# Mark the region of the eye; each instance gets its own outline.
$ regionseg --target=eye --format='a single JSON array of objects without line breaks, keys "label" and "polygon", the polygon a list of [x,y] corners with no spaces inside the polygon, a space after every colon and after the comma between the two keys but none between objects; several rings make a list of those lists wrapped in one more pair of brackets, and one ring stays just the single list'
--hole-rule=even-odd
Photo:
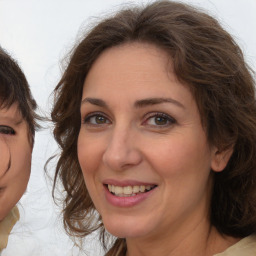
[{"label": "eye", "polygon": [[109,124],[110,122],[110,120],[102,114],[98,113],[100,114],[91,114],[88,116],[86,116],[83,122],[85,124],[91,125],[94,126]]},{"label": "eye", "polygon": [[16,133],[13,128],[12,128],[8,126],[0,125],[0,134],[11,135],[15,135]]},{"label": "eye", "polygon": [[149,117],[146,117],[146,121],[143,122],[144,125],[154,126],[161,127],[166,127],[171,125],[177,122],[176,121],[176,120],[170,116],[166,114],[162,113],[151,113],[150,112]]}]

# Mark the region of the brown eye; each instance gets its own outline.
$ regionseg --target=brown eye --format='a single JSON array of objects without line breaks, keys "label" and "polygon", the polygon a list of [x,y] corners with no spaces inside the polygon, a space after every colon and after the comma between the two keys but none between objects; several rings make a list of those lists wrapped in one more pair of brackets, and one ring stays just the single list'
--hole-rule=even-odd
[{"label": "brown eye", "polygon": [[8,126],[6,126],[0,125],[0,134],[11,135],[15,135],[15,133],[14,129]]},{"label": "brown eye", "polygon": [[100,125],[109,124],[110,122],[104,115],[98,114],[92,114],[85,118],[84,122],[85,124],[94,125]]},{"label": "brown eye", "polygon": [[167,118],[159,116],[154,118],[155,120],[154,121],[156,125],[166,125],[168,122]]},{"label": "brown eye", "polygon": [[107,122],[106,118],[102,116],[96,116],[95,119],[95,123],[99,124],[103,124]]},{"label": "brown eye", "polygon": [[152,127],[165,127],[170,126],[176,123],[175,119],[166,114],[162,113],[154,113],[149,117],[148,117],[146,121],[144,123]]}]

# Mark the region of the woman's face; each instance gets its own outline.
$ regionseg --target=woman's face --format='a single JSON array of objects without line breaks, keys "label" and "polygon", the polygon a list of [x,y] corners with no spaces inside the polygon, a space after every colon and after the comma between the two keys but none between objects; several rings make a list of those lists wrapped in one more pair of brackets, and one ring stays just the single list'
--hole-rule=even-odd
[{"label": "woman's face", "polygon": [[32,147],[28,138],[28,126],[18,109],[17,104],[13,104],[9,109],[0,109],[0,149],[1,151],[0,158],[0,221],[4,219],[4,218],[16,204],[25,191],[29,179],[31,166],[31,161]]},{"label": "woman's face", "polygon": [[153,237],[165,232],[171,232],[178,227],[189,226],[191,222],[199,221],[207,216],[209,205],[209,198],[211,187],[210,168],[216,169],[216,150],[208,144],[196,103],[189,89],[179,82],[172,71],[172,67],[165,52],[151,45],[136,43],[111,48],[105,51],[95,62],[85,80],[84,85],[81,106],[81,116],[82,122],[78,140],[78,158],[84,177],[85,183],[96,208],[102,217],[104,225],[109,232],[116,236],[129,238],[144,237]]}]

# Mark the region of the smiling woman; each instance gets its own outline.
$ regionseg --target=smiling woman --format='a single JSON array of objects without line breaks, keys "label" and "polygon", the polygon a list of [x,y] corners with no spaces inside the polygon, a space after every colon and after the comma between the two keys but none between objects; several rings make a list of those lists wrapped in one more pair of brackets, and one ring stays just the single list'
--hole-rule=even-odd
[{"label": "smiling woman", "polygon": [[[168,57],[165,52],[152,45],[148,45],[144,43],[129,43],[104,51],[100,57],[94,62],[85,80],[82,99],[89,97],[104,100],[105,104],[101,106],[90,103],[82,105],[81,110],[82,123],[77,143],[78,153],[78,158],[84,177],[86,186],[96,208],[102,217],[104,225],[109,232],[119,237],[125,237],[127,241],[152,234],[152,240],[164,233],[169,239],[173,231],[170,227],[179,224],[181,228],[189,219],[192,227],[194,220],[198,224],[209,200],[211,184],[210,167],[216,171],[224,168],[229,157],[228,153],[218,161],[215,147],[210,147],[201,123],[200,116],[196,103],[189,89],[177,80],[172,70],[168,65]],[[133,62],[137,55],[138,61]]]},{"label": "smiling woman", "polygon": [[[74,50],[63,76],[55,89],[55,99],[52,117],[55,126],[54,135],[62,150],[56,170],[55,183],[60,179],[67,194],[63,201],[64,224],[69,234],[82,238],[98,229],[108,256],[169,255],[244,255],[251,256],[256,254],[256,187],[256,107],[254,81],[249,68],[244,61],[242,52],[229,34],[209,15],[184,4],[166,1],[159,1],[144,7],[126,9],[101,22],[87,34]],[[106,230],[116,238],[109,248]]]},{"label": "smiling woman", "polygon": [[0,47],[0,151],[0,236],[0,252],[6,247],[9,234],[13,226],[19,218],[19,212],[17,207],[15,206],[25,191],[29,179],[31,166],[31,157],[34,140],[35,128],[37,127],[36,120],[39,117],[35,114],[36,104],[30,93],[26,78],[14,60]]}]

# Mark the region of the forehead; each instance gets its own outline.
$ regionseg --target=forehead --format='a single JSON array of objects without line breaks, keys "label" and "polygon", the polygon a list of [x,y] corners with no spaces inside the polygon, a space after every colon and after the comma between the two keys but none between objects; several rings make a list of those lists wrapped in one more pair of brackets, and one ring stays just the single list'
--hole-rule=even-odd
[{"label": "forehead", "polygon": [[145,98],[160,97],[164,98],[168,96],[173,97],[179,100],[191,98],[190,90],[184,84],[179,81],[174,73],[171,58],[165,51],[152,44],[142,43],[130,43],[108,49],[103,52],[93,64],[85,80],[83,90],[83,97],[98,97],[113,100],[113,97],[118,94],[119,102],[122,102],[122,98],[126,100],[130,98],[131,100]]},{"label": "forehead", "polygon": [[[93,72],[97,72],[96,68],[101,70],[101,73],[105,75],[113,76],[113,66],[123,69],[122,75],[129,72],[129,70],[134,71],[133,75],[135,79],[137,74],[142,72],[142,67],[145,72],[144,77],[146,78],[147,74],[151,74],[148,72],[161,69],[163,72],[167,72],[168,70],[172,70],[172,64],[169,57],[165,51],[156,46],[152,44],[146,43],[141,43],[135,42],[133,43],[129,43],[118,46],[113,47],[106,50],[102,52],[100,56],[95,60],[90,70],[86,79],[87,80]],[[137,73],[135,72],[137,69]],[[151,64],[154,63],[154,65]]]},{"label": "forehead", "polygon": [[[147,84],[152,84],[153,82],[157,86],[160,74],[164,76],[168,79],[167,75],[172,68],[168,55],[164,51],[153,45],[144,43],[130,43],[108,49],[103,52],[96,60],[93,64],[85,80],[84,88],[87,92],[91,89],[96,90],[99,88],[99,90],[110,88],[111,84],[117,86],[116,89],[124,90],[132,85],[137,85],[143,87]],[[153,78],[152,74],[156,74]]]},{"label": "forehead", "polygon": [[18,123],[22,121],[26,121],[23,118],[20,110],[17,103],[13,103],[11,106],[5,107],[2,106],[0,109],[0,120],[4,120],[16,123]]}]

